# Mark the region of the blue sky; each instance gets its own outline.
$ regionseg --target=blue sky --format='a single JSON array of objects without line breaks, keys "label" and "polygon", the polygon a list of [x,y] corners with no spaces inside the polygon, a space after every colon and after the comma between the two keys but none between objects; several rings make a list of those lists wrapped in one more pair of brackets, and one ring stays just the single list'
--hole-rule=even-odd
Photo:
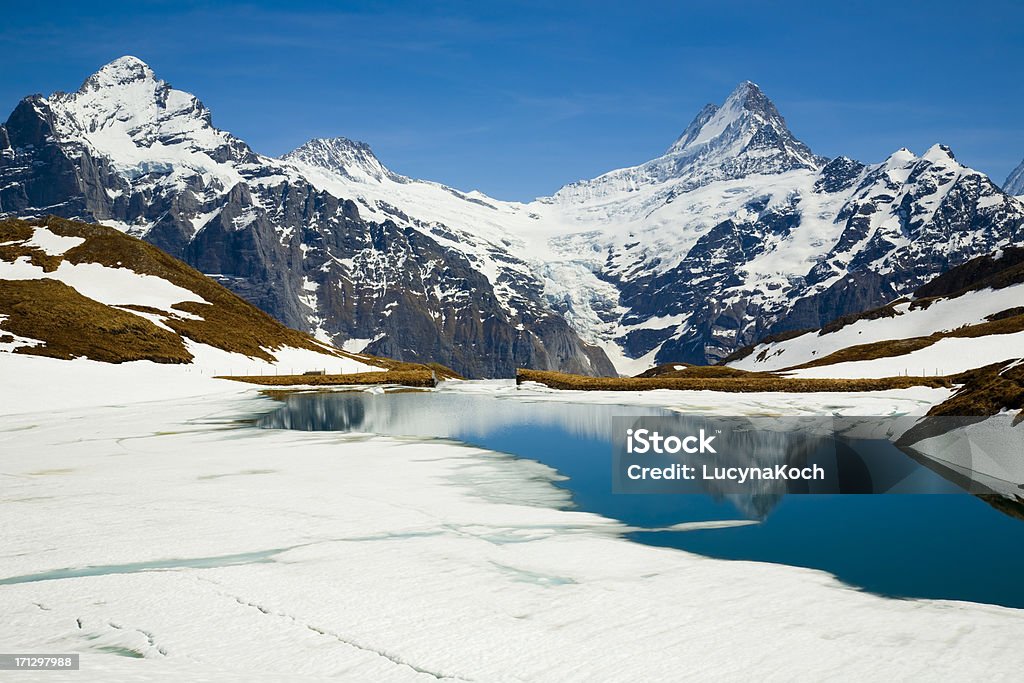
[{"label": "blue sky", "polygon": [[920,154],[936,141],[950,145],[960,160],[1001,181],[1024,156],[1024,91],[1019,82],[1024,46],[1024,3],[1012,2],[709,2],[380,2],[204,3],[176,2],[19,3],[6,6],[0,34],[4,57],[0,89],[0,119],[27,93],[73,90],[99,66],[126,53],[146,60],[162,78],[200,97],[213,111],[215,122],[266,154],[282,154],[314,136],[342,135],[369,142],[383,162],[396,171],[514,200],[549,194],[567,182],[648,160],[664,151],[705,102],[721,102],[740,80],[754,80],[773,99],[795,134],[823,156],[844,154],[874,163],[903,145]]}]

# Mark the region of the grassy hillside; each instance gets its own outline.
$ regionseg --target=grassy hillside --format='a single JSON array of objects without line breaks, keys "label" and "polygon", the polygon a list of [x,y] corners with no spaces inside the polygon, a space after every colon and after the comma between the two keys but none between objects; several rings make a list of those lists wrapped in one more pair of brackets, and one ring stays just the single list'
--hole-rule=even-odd
[{"label": "grassy hillside", "polygon": [[[208,303],[184,302],[175,304],[170,311],[130,305],[132,292],[125,292],[125,309],[158,315],[176,335],[169,335],[151,321],[97,302],[89,304],[70,287],[38,286],[42,282],[57,283],[53,280],[6,280],[7,299],[0,299],[0,314],[9,316],[2,328],[18,335],[48,342],[45,346],[18,349],[18,352],[60,357],[81,356],[114,362],[144,358],[164,362],[186,362],[191,358],[180,337],[266,361],[274,360],[267,350],[289,347],[324,352],[325,347],[303,333],[287,328],[211,279],[147,243],[109,227],[50,217],[37,221],[8,220],[0,222],[0,260],[12,262],[21,257],[53,274],[63,261],[72,264],[95,264],[155,276],[198,295]],[[58,236],[83,238],[84,242],[57,256],[29,244],[36,226],[43,226]],[[55,308],[63,313],[59,330],[47,323],[50,311]],[[146,343],[160,338],[161,348],[147,351]],[[80,308],[82,316],[73,315]]]},{"label": "grassy hillside", "polygon": [[[1009,363],[998,363],[966,373],[955,379],[961,387],[953,397],[929,410],[929,415],[942,416],[985,416],[994,415],[1005,410],[1015,411],[1024,411],[1024,363],[1016,361]],[[1024,412],[1020,412],[1016,419],[1020,422]]]},{"label": "grassy hillside", "polygon": [[[142,360],[164,363],[187,363],[193,360],[185,340],[267,362],[275,361],[274,353],[282,349],[300,349],[318,354],[328,362],[334,358],[391,370],[431,372],[443,378],[456,376],[447,367],[405,363],[371,356],[349,353],[322,343],[303,333],[286,327],[213,280],[148,243],[106,226],[49,217],[37,220],[0,220],[0,344],[17,353],[68,359],[78,357],[113,363]],[[69,283],[94,276],[99,280],[113,273],[133,286],[111,292],[107,286],[104,303],[85,295]],[[163,287],[199,300],[173,302],[159,307],[144,304],[146,287],[153,287],[154,277],[173,287]],[[45,228],[43,244],[38,241],[39,228]],[[84,273],[74,270],[80,265],[91,269]],[[46,242],[60,242],[64,247],[48,246]],[[25,269],[33,270],[26,280]]]}]

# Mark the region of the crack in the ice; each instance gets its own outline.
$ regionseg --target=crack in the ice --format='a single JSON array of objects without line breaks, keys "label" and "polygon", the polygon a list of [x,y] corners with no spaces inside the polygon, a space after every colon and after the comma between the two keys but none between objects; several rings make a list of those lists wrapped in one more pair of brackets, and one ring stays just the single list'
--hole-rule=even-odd
[{"label": "crack in the ice", "polygon": [[158,560],[112,565],[90,565],[82,567],[62,568],[33,574],[10,577],[0,579],[0,585],[10,585],[55,580],[122,574],[129,574],[186,569],[205,569],[271,562],[274,556],[284,552],[301,546],[290,546],[246,553],[219,556]]},{"label": "crack in the ice", "polygon": [[[343,644],[356,649],[376,655],[396,665],[408,668],[418,673],[430,676],[437,680],[450,681],[468,681],[473,680],[458,676],[436,672],[413,664],[385,651],[372,648],[358,643],[339,634],[306,623],[294,616],[286,613],[273,611],[261,605],[223,591],[217,590],[223,596],[235,600],[238,604],[255,609],[265,615],[286,619],[297,625],[322,636],[332,638]],[[217,585],[216,582],[204,579],[208,582]]]}]

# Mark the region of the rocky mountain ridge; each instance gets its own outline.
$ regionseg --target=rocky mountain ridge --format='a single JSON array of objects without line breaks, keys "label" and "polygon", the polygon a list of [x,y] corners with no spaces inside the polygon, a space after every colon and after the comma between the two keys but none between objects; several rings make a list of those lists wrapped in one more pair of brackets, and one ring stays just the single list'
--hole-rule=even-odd
[{"label": "rocky mountain ridge", "polygon": [[76,93],[25,98],[0,130],[0,214],[23,216],[51,213],[107,223],[151,242],[194,265],[287,324],[348,348],[415,361],[439,360],[468,376],[510,376],[517,366],[591,374],[636,373],[658,362],[712,363],[769,334],[821,326],[832,319],[885,304],[960,263],[1022,240],[1024,205],[998,188],[983,174],[958,164],[950,149],[937,144],[920,157],[901,149],[879,164],[819,157],[793,135],[777,108],[756,84],[744,82],[720,105],[705,106],[661,158],[567,185],[553,195],[527,203],[509,202],[399,175],[380,163],[368,145],[341,138],[311,140],[278,160],[257,154],[239,139],[213,127],[209,111],[195,97],[162,83],[142,61],[125,57],[103,68]]},{"label": "rocky mountain ridge", "polygon": [[245,143],[213,126],[210,112],[194,97],[159,80],[141,60],[126,56],[103,67],[75,93],[24,98],[0,131],[0,215],[21,216],[52,214],[108,224],[146,240],[203,271],[286,324],[347,348],[405,360],[442,362],[469,376],[510,376],[518,366],[541,366],[594,374],[614,371],[601,351],[582,342],[566,322],[543,303],[541,284],[501,245],[488,245],[495,259],[513,267],[486,275],[459,250],[434,238],[426,226],[404,219],[398,209],[365,220],[356,201],[317,189],[287,162],[256,154]]}]

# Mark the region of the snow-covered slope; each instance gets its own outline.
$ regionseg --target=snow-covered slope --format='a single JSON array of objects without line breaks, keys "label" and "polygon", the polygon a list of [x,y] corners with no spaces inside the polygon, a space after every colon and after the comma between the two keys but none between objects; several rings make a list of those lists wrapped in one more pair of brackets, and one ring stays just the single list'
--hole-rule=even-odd
[{"label": "snow-covered slope", "polygon": [[1010,247],[991,256],[975,259],[937,278],[908,297],[901,298],[882,308],[836,321],[822,329],[759,344],[739,353],[729,365],[740,369],[758,371],[789,370],[799,377],[883,377],[907,374],[950,375],[1024,357],[1024,249]]},{"label": "snow-covered slope", "polygon": [[44,222],[0,221],[0,353],[25,354],[63,359],[84,358],[112,363],[147,361],[165,364],[186,364],[203,371],[224,374],[254,374],[269,371],[299,372],[315,368],[344,373],[384,370],[371,358],[344,353],[284,326],[215,283],[152,246],[109,228],[52,218]]},{"label": "snow-covered slope", "polygon": [[339,197],[351,198],[357,203],[361,217],[376,222],[390,221],[416,230],[436,241],[445,248],[457,250],[488,280],[503,307],[514,314],[523,308],[537,307],[537,302],[523,297],[523,290],[538,286],[531,264],[519,256],[527,247],[521,236],[525,222],[532,221],[523,204],[496,201],[477,192],[465,194],[441,184],[404,177],[387,169],[376,157],[367,144],[342,138],[312,140],[283,156],[282,160],[315,187]]}]

